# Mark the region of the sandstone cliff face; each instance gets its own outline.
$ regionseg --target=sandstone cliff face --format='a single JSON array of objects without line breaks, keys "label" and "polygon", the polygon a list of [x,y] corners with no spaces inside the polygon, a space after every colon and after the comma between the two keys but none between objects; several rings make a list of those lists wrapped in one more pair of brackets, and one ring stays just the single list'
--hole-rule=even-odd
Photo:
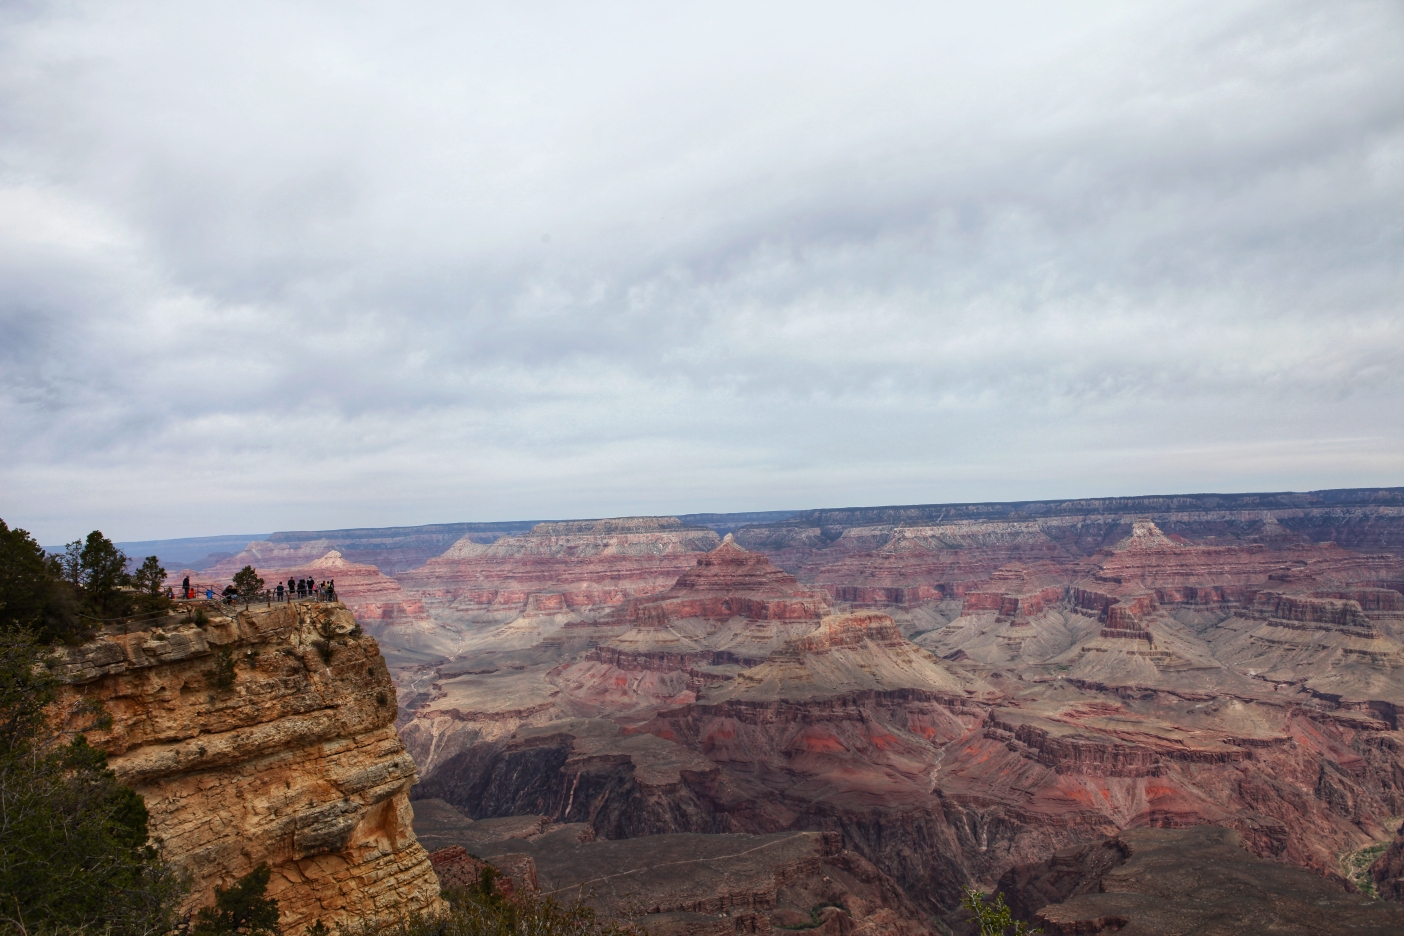
[{"label": "sandstone cliff face", "polygon": [[89,741],[106,751],[115,774],[146,798],[153,833],[169,858],[193,876],[192,906],[209,904],[214,885],[227,885],[264,861],[274,870],[268,893],[279,900],[283,925],[295,934],[318,919],[329,925],[369,918],[387,918],[439,906],[438,881],[412,830],[408,794],[417,770],[394,731],[395,691],[374,639],[363,635],[343,605],[302,603],[212,617],[203,629],[176,614],[127,633],[113,626],[86,644],[65,650],[57,665],[68,699],[99,699],[113,717],[111,730],[89,733]]}]

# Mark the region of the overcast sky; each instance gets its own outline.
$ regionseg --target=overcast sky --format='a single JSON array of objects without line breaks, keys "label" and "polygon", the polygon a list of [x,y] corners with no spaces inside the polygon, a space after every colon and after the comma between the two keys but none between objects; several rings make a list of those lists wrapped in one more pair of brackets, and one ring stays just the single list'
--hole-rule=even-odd
[{"label": "overcast sky", "polygon": [[97,527],[118,539],[410,523],[1177,492],[1272,490],[1404,484],[1404,12],[1399,2],[971,3],[192,3],[0,4],[0,516],[53,545]]}]

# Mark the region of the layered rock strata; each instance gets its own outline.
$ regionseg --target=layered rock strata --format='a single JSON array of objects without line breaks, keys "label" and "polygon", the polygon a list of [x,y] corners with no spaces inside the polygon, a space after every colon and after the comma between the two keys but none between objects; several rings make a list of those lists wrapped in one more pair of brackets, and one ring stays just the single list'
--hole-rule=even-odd
[{"label": "layered rock strata", "polygon": [[[426,757],[426,788],[485,822],[505,822],[521,812],[617,841],[657,835],[834,831],[923,910],[956,924],[962,885],[991,885],[1012,866],[1041,861],[1066,846],[1145,826],[1230,827],[1255,855],[1329,874],[1342,858],[1383,844],[1404,808],[1404,737],[1398,720],[1404,677],[1396,649],[1404,606],[1404,562],[1396,555],[1309,542],[1276,513],[1166,526],[1144,506],[1081,527],[1079,517],[940,518],[817,529],[807,545],[745,550],[735,541],[757,542],[747,531],[693,562],[668,589],[626,600],[614,611],[568,622],[536,643],[486,644],[432,669],[402,730],[416,757]],[[658,785],[639,778],[650,757],[681,763],[693,756]]]},{"label": "layered rock strata", "polygon": [[[697,936],[801,930],[834,936],[923,936],[932,932],[921,920],[922,914],[885,875],[860,856],[844,849],[836,833],[805,832],[764,835],[675,833],[606,841],[578,835],[572,826],[553,824],[543,815],[472,821],[439,800],[416,800],[416,828],[445,842],[457,836],[470,846],[449,846],[433,855],[442,877],[456,881],[477,874],[483,863],[468,857],[468,847],[508,875],[514,888],[521,883],[558,899],[570,900],[583,893],[608,918],[633,920],[655,936]],[[420,820],[420,809],[433,819]]]},{"label": "layered rock strata", "polygon": [[1018,918],[1035,920],[1047,933],[1065,936],[1119,932],[1139,936],[1179,936],[1186,933],[1280,933],[1286,936],[1383,936],[1404,931],[1404,908],[1347,892],[1341,881],[1333,881],[1249,855],[1234,832],[1210,826],[1184,830],[1132,829],[1104,842],[1067,848],[1041,863],[1013,869],[998,883]]},{"label": "layered rock strata", "polygon": [[336,604],[303,603],[213,616],[200,628],[181,613],[128,629],[112,625],[84,645],[64,649],[54,667],[66,684],[63,704],[99,700],[113,719],[110,729],[88,732],[89,741],[105,751],[118,778],[142,794],[150,814],[151,831],[169,859],[193,877],[192,905],[209,905],[215,885],[227,886],[265,861],[273,870],[268,893],[279,901],[284,929],[295,934],[318,920],[327,925],[397,917],[439,907],[438,881],[412,830],[409,794],[417,770],[394,731],[395,691],[374,640],[362,634],[346,607]]},{"label": "layered rock strata", "polygon": [[406,590],[424,601],[436,619],[460,629],[464,640],[455,650],[512,643],[529,645],[555,635],[563,625],[573,621],[590,621],[610,613],[632,598],[664,591],[695,562],[697,553],[715,547],[720,540],[710,529],[685,526],[675,518],[626,518],[609,520],[536,524],[527,535],[504,537],[487,546],[466,537],[442,555],[399,577]]}]

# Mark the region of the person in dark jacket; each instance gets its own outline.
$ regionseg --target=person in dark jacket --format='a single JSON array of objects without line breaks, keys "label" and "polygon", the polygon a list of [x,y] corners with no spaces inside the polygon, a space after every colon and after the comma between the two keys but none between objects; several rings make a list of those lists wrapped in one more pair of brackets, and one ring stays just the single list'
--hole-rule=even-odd
[{"label": "person in dark jacket", "polygon": [[287,582],[287,586],[288,600],[292,600],[295,595],[295,580],[290,577]]},{"label": "person in dark jacket", "polygon": [[183,591],[183,597],[188,600],[192,597],[189,575],[184,577],[182,585]]}]

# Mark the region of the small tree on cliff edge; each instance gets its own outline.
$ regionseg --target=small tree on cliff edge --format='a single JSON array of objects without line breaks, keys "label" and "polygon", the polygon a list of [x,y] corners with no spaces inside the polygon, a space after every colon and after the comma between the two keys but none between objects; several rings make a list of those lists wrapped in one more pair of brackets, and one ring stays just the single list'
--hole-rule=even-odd
[{"label": "small tree on cliff edge", "polygon": [[169,602],[163,593],[166,571],[161,565],[157,556],[148,556],[133,575],[132,579],[140,594],[143,609],[147,611],[163,610],[169,606]]},{"label": "small tree on cliff edge", "polygon": [[80,576],[86,605],[94,616],[101,619],[109,619],[130,613],[130,596],[121,590],[131,584],[131,576],[125,571],[130,559],[99,531],[94,530],[88,535],[79,554]]},{"label": "small tree on cliff edge", "polygon": [[962,905],[973,914],[978,927],[978,936],[1006,936],[1006,930],[1012,929],[1012,936],[1032,936],[1043,933],[1041,929],[1030,929],[1027,923],[1013,920],[1011,911],[1004,901],[1003,894],[997,894],[994,901],[987,905],[984,901],[984,894],[973,888],[968,888],[962,901]]},{"label": "small tree on cliff edge", "polygon": [[251,565],[247,565],[233,576],[233,583],[240,596],[247,600],[251,599],[259,594],[264,589],[264,580],[258,576],[257,572]]},{"label": "small tree on cliff edge", "polygon": [[215,905],[198,911],[194,925],[191,929],[192,936],[271,936],[280,932],[278,927],[279,907],[276,899],[266,897],[266,889],[271,876],[270,868],[264,862],[227,889],[215,887]]}]

